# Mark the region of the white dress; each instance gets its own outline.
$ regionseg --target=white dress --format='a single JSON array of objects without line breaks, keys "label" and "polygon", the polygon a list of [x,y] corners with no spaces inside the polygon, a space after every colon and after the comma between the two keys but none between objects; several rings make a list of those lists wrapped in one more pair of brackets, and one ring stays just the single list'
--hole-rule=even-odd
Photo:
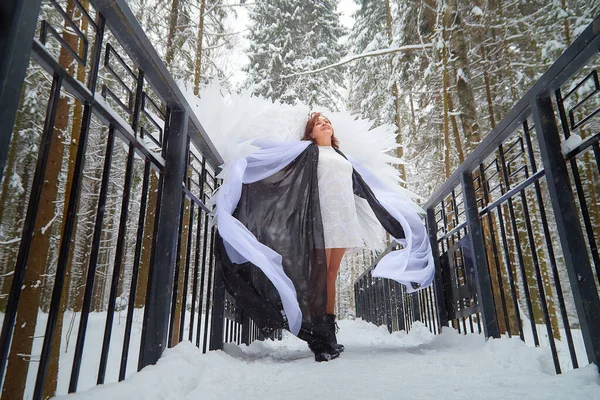
[{"label": "white dress", "polygon": [[358,248],[364,246],[360,235],[359,226],[353,190],[352,179],[353,168],[351,163],[338,153],[330,146],[318,146],[319,150],[318,167],[317,171],[320,207],[323,225],[325,244],[325,248]]}]

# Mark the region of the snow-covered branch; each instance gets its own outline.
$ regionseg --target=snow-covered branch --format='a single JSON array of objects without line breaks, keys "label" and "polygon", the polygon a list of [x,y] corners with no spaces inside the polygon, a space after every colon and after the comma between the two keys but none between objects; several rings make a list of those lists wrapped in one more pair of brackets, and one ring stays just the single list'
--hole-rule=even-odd
[{"label": "snow-covered branch", "polygon": [[357,55],[347,57],[336,63],[332,64],[313,70],[296,73],[282,76],[282,78],[288,78],[296,76],[306,75],[320,72],[343,65],[362,58],[373,57],[385,55],[400,52],[412,51],[417,50],[421,50],[434,47],[430,42],[425,44],[413,45],[409,45],[397,47],[393,47],[367,52]]}]

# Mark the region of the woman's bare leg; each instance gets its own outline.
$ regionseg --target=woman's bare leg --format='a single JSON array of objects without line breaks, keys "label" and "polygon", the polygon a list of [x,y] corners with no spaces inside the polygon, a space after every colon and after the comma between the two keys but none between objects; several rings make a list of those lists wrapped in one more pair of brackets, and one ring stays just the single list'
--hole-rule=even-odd
[{"label": "woman's bare leg", "polygon": [[326,314],[334,314],[335,310],[336,290],[336,282],[338,273],[345,250],[345,248],[334,248],[330,249],[326,249],[327,255],[327,263],[328,267],[327,272],[327,297]]}]

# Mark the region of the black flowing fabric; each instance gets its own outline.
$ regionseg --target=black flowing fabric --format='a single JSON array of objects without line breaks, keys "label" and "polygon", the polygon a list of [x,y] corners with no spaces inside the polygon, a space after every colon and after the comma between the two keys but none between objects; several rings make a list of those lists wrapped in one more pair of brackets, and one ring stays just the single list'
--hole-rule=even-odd
[{"label": "black flowing fabric", "polygon": [[[254,183],[243,185],[241,196],[233,216],[241,222],[262,243],[281,255],[283,269],[294,285],[302,314],[302,326],[299,337],[306,340],[308,332],[319,334],[320,322],[324,316],[327,301],[326,278],[326,257],[318,191],[317,168],[319,150],[317,145],[310,145],[290,164],[267,178]],[[275,287],[257,267],[251,263],[235,264],[229,259],[222,239],[217,236],[216,254],[226,289],[236,300],[236,305],[261,328],[267,336],[277,329],[288,329],[287,321],[279,295]],[[353,171],[353,190],[356,195],[366,199],[381,224],[395,238],[405,238],[402,226],[382,207],[360,175]]]},{"label": "black flowing fabric", "polygon": [[[282,265],[286,274],[294,284],[303,318],[303,327],[309,329],[314,319],[324,315],[327,300],[326,285],[326,258],[318,192],[317,172],[318,150],[317,146],[310,146],[285,168],[265,179],[251,184],[244,184],[240,200],[234,214],[260,242],[274,250],[282,256]],[[222,272],[226,288],[235,299],[238,306],[267,334],[276,329],[288,327],[279,295],[275,288],[259,269],[251,263],[235,264],[229,260],[221,239],[218,238],[217,254],[222,264]]]}]

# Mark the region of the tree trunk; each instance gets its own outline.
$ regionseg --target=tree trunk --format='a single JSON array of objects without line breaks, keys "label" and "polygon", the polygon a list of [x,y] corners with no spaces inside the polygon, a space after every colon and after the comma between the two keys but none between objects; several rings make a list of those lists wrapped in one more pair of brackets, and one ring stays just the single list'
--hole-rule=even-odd
[{"label": "tree trunk", "polygon": [[471,81],[471,75],[468,54],[468,48],[465,37],[464,30],[465,29],[460,10],[458,8],[457,0],[448,0],[448,8],[444,16],[445,21],[444,26],[453,29],[450,39],[450,43],[451,53],[455,62],[457,95],[459,102],[461,121],[466,141],[468,153],[472,152],[479,143],[481,139],[478,118],[473,89]]},{"label": "tree trunk", "polygon": [[[75,247],[74,243],[70,244],[67,266],[56,324],[56,328],[52,343],[48,369],[43,394],[44,399],[49,398],[54,396],[57,388],[58,378],[59,362],[64,316],[67,306],[71,282],[71,276],[73,272],[73,254]],[[66,215],[69,207],[70,195],[72,188],[74,173],[74,169],[79,145],[83,114],[83,106],[81,102],[75,100],[70,142],[65,145],[68,149],[69,154],[67,178],[65,193],[65,198],[63,212],[63,233],[66,220]],[[85,81],[85,67],[78,65],[77,73],[77,77],[80,82]],[[88,23],[87,19],[80,16],[82,33],[87,34]],[[78,45],[80,55],[84,53],[84,42],[75,38],[76,47]],[[72,236],[75,239],[78,225],[76,213]],[[86,10],[88,7],[88,0],[82,0],[81,4]]]},{"label": "tree trunk", "polygon": [[186,200],[184,204],[185,209],[183,219],[179,265],[179,274],[175,278],[177,281],[178,292],[176,298],[175,314],[174,317],[172,342],[173,346],[179,343],[179,338],[181,315],[183,305],[182,298],[183,300],[184,282],[184,275],[187,259],[187,248],[193,244],[188,242],[188,238],[189,230],[193,228],[190,224],[191,203]]},{"label": "tree trunk", "polygon": [[[77,257],[78,259],[73,262],[80,267],[77,274],[73,273],[71,280],[71,288],[69,296],[69,308],[74,312],[81,312],[83,304],[83,293],[87,276],[87,272],[94,228],[95,221],[87,219],[81,222],[85,224],[81,240],[83,241],[80,252],[81,256]],[[99,194],[100,186],[100,181],[102,178],[102,168],[97,168],[94,173],[94,180],[91,184],[90,194],[97,196]],[[95,211],[97,206],[97,202],[92,202],[86,206],[86,215],[92,215]]]},{"label": "tree trunk", "polygon": [[[62,144],[66,130],[69,124],[70,106],[69,97],[61,96],[58,101],[55,124],[53,128],[49,154],[43,182],[43,188],[40,199],[28,261],[12,341],[3,391],[3,395],[7,398],[23,398],[37,320],[40,299],[43,288],[40,283],[47,272],[47,259],[50,246],[51,225],[55,221],[56,205],[58,190],[58,179],[62,168],[64,145]],[[72,74],[73,70],[72,64],[73,58],[65,49],[61,48],[59,59],[60,65]],[[77,48],[77,36],[69,33],[66,22],[63,39],[73,48]],[[55,383],[50,375],[43,392],[46,399],[48,391],[54,393]],[[66,8],[67,16],[72,17],[74,10],[74,4],[69,1]],[[60,337],[60,330],[56,336]]]},{"label": "tree trunk", "polygon": [[[396,149],[396,156],[402,160],[404,155],[400,113],[401,107],[398,83],[395,79],[393,83],[392,93],[394,100],[394,121],[397,133],[396,140],[398,146]],[[388,39],[388,45],[391,46],[393,42],[392,16],[390,0],[386,0],[386,28]],[[406,180],[406,172],[403,164],[398,164],[399,175],[401,180],[405,182]],[[390,73],[393,74],[393,60],[390,56],[389,63]]]},{"label": "tree trunk", "polygon": [[490,122],[491,129],[494,129],[496,125],[495,121],[495,117],[493,107],[493,102],[492,98],[491,93],[490,81],[488,73],[488,62],[486,58],[485,46],[481,44],[481,50],[480,48],[481,55],[483,62],[483,70],[484,80],[486,92],[486,97]]},{"label": "tree trunk", "polygon": [[167,40],[167,48],[165,57],[165,61],[166,65],[170,68],[173,61],[175,52],[174,41],[175,35],[178,28],[177,23],[178,25],[179,4],[179,0],[172,0],[171,12],[169,19],[169,28]]},{"label": "tree trunk", "polygon": [[[3,228],[5,238],[12,239],[12,235],[9,235],[10,229],[6,229],[11,226],[18,227],[18,216],[8,212],[5,220],[5,212],[14,207],[25,202],[25,198],[19,199],[19,195],[9,188],[12,177],[16,172],[16,166],[17,154],[24,150],[20,134],[23,112],[19,112],[15,122],[12,139],[4,173],[0,195],[0,224]],[[0,273],[2,276],[0,279],[2,290],[0,293],[0,312],[5,312],[13,276],[16,259],[15,249],[18,248],[18,242],[14,245],[0,245]],[[19,109],[21,111],[24,99],[23,95],[28,88],[27,83],[24,83],[21,95]],[[19,233],[13,236],[17,237]]]},{"label": "tree trunk", "polygon": [[568,20],[568,14],[567,10],[566,1],[565,0],[561,0],[561,5],[563,12],[564,10],[565,16],[563,22],[565,30],[565,36],[568,47],[572,42],[571,37],[570,28]]},{"label": "tree trunk", "polygon": [[454,113],[454,105],[451,93],[447,93],[448,108],[448,112],[450,116],[450,120],[452,124],[452,131],[454,140],[456,147],[457,152],[459,159],[459,163],[462,163],[465,159],[462,142],[460,137],[460,133],[457,122],[456,117]]},{"label": "tree trunk", "polygon": [[202,59],[203,40],[204,26],[204,22],[205,6],[206,0],[201,0],[200,9],[199,24],[197,41],[197,45],[195,57],[194,87],[194,93],[197,97],[199,94],[201,73]]},{"label": "tree trunk", "polygon": [[96,275],[94,282],[91,310],[94,312],[101,312],[105,310],[105,301],[104,301],[107,282],[109,282],[108,276],[110,271],[113,230],[117,204],[110,196],[107,199],[104,221],[106,226],[102,231],[99,246],[99,250],[98,261],[94,271]]},{"label": "tree trunk", "polygon": [[153,170],[150,170],[150,176],[147,206],[146,210],[142,210],[139,212],[146,212],[141,259],[138,275],[138,287],[136,291],[135,304],[136,309],[145,307],[147,285],[149,273],[151,252],[152,252],[152,240],[154,232],[155,214],[157,202],[159,179]]},{"label": "tree trunk", "polygon": [[449,105],[448,81],[447,62],[446,37],[446,31],[444,26],[442,35],[444,43],[442,50],[442,64],[443,72],[442,70],[443,80],[443,118],[444,140],[444,156],[445,174],[445,178],[448,179],[452,172],[451,168],[450,153],[449,124],[449,117],[448,113]]}]

